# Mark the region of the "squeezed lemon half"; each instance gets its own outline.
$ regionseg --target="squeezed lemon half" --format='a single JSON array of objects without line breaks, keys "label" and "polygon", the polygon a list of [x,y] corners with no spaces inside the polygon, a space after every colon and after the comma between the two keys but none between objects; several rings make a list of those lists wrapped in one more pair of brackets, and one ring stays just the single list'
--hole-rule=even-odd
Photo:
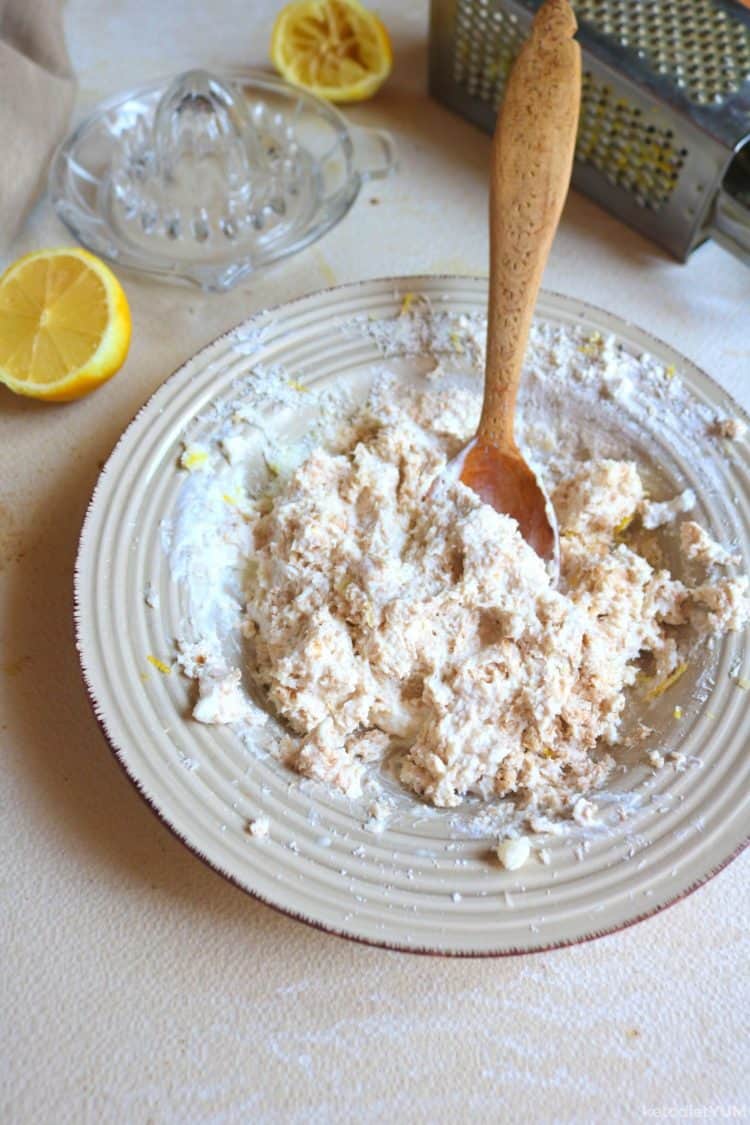
[{"label": "squeezed lemon half", "polygon": [[392,49],[388,33],[380,19],[356,0],[297,0],[282,9],[275,22],[271,40],[271,60],[286,80],[332,102],[355,102],[371,97],[388,77],[392,67]]}]

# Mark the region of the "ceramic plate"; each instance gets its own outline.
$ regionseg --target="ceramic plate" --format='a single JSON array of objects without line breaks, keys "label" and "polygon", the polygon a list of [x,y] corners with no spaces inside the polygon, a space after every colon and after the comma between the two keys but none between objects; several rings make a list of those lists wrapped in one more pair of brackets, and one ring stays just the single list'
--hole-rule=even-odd
[{"label": "ceramic plate", "polygon": [[[656,912],[699,886],[737,854],[747,840],[750,797],[745,637],[734,635],[716,645],[698,682],[686,675],[668,701],[685,707],[677,735],[682,766],[654,771],[635,766],[615,782],[625,792],[638,790],[642,798],[628,820],[586,840],[554,839],[546,845],[549,863],[530,861],[518,872],[507,872],[491,857],[491,841],[455,833],[451,810],[395,816],[380,835],[365,827],[361,810],[326,789],[300,781],[271,756],[255,754],[229,727],[203,726],[190,718],[192,686],[172,663],[181,614],[181,589],[171,581],[161,535],[185,476],[178,463],[186,428],[231,398],[234,381],[259,364],[281,365],[308,381],[352,380],[382,358],[371,338],[341,330],[355,318],[387,318],[398,314],[404,292],[421,292],[458,314],[482,312],[486,306],[486,281],[469,278],[422,277],[369,281],[318,293],[257,316],[205,348],[162,385],[123,434],[101,475],[84,524],[76,573],[77,633],[83,672],[97,716],[116,755],[148,803],[192,850],[244,890],[295,917],[341,935],[398,949],[466,955],[518,953],[556,947],[614,931]],[[681,486],[692,485],[700,497],[700,521],[724,541],[733,540],[750,570],[750,456],[746,442],[727,443],[711,462],[670,448],[670,434],[657,437]],[[613,333],[625,348],[675,366],[695,399],[722,415],[738,415],[739,409],[715,383],[672,349],[607,313],[560,296],[544,294],[538,304],[538,318]],[[262,814],[270,820],[267,840],[248,834],[248,822]],[[159,594],[155,609],[143,595],[150,588]],[[163,661],[162,672],[147,656]]]}]

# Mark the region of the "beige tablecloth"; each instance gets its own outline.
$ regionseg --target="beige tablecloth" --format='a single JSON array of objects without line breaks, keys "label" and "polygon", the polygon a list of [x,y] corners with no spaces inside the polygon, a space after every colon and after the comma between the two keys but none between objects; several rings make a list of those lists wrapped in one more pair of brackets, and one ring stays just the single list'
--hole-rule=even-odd
[{"label": "beige tablecloth", "polygon": [[[133,312],[134,340],[126,366],[111,383],[77,404],[50,407],[0,394],[0,721],[3,755],[0,997],[0,1103],[3,1120],[24,1123],[269,1122],[626,1121],[690,1110],[750,1110],[747,1048],[749,861],[744,855],[702,890],[650,921],[598,942],[530,958],[464,962],[387,953],[327,937],[257,904],[200,863],[153,816],[116,765],[88,708],[73,647],[71,583],[78,531],[100,464],[139,405],[179,363],[216,335],[260,307],[339,281],[416,272],[485,272],[487,138],[426,98],[426,4],[380,0],[381,13],[393,33],[397,70],[380,98],[351,110],[352,119],[392,129],[400,150],[399,176],[365,190],[344,222],[316,246],[223,297],[122,275]],[[597,303],[638,323],[678,347],[750,405],[747,323],[750,271],[712,245],[681,267],[576,194],[569,201],[547,275],[546,286]],[[66,26],[83,105],[148,77],[197,63],[262,63],[275,9],[273,0],[185,0],[180,5],[131,0],[68,0]],[[42,201],[8,255],[71,239]]]},{"label": "beige tablecloth", "polygon": [[49,160],[66,129],[75,94],[75,86],[65,43],[61,13],[61,0],[0,0],[0,137],[4,143],[0,165],[0,251],[7,247],[44,183]]}]

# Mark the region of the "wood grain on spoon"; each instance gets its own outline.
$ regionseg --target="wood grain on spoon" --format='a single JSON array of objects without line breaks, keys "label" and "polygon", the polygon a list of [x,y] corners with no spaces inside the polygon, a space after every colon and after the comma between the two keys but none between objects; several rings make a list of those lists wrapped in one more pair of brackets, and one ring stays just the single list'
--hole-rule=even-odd
[{"label": "wood grain on spoon", "polygon": [[483,409],[475,444],[468,450],[460,478],[497,510],[515,517],[525,538],[545,560],[554,557],[555,533],[549,522],[545,495],[516,445],[514,430],[516,399],[537,293],[570,182],[580,103],[580,49],[572,37],[578,26],[567,0],[547,0],[534,18],[531,36],[524,45],[510,73],[492,145],[490,195],[490,267],[486,369]]}]

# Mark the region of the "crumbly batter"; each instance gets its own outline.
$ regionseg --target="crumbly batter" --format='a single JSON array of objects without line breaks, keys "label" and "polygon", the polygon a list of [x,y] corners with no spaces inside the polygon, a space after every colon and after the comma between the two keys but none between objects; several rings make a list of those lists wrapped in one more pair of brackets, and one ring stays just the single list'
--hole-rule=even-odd
[{"label": "crumbly batter", "polygon": [[704,566],[719,565],[739,565],[740,559],[738,555],[733,554],[714,540],[702,527],[693,521],[684,521],[680,527],[680,540],[683,553],[686,558],[695,561]]},{"label": "crumbly batter", "polygon": [[[457,806],[466,794],[513,798],[518,808],[532,806],[550,813],[570,812],[581,795],[602,784],[615,764],[608,748],[617,743],[630,687],[641,677],[655,694],[680,671],[696,639],[742,628],[750,615],[747,578],[722,577],[690,589],[634,550],[645,530],[690,509],[692,499],[684,494],[672,506],[649,503],[635,463],[611,460],[588,461],[558,482],[552,497],[561,530],[561,580],[556,590],[512,519],[494,512],[461,483],[432,482],[474,431],[479,407],[478,393],[431,390],[377,398],[361,411],[338,447],[316,449],[253,521],[245,623],[253,678],[295,734],[287,743],[287,760],[299,771],[357,796],[365,763],[391,755],[402,783],[438,806]],[[691,521],[682,537],[687,555],[709,562],[707,544]]]}]

